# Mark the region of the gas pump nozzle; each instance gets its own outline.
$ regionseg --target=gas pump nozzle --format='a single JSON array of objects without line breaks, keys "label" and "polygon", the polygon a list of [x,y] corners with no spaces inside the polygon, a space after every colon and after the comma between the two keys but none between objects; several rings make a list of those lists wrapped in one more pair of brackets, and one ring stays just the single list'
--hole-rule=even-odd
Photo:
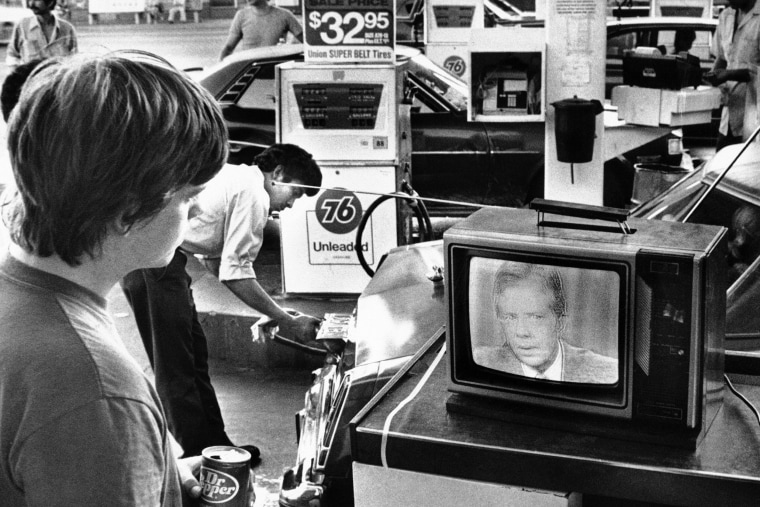
[{"label": "gas pump nozzle", "polygon": [[[323,343],[324,348],[322,348],[298,342],[277,334],[279,330],[278,321],[269,317],[263,316],[251,326],[252,340],[255,343],[264,343],[268,341],[275,341],[311,354],[318,355],[322,355],[326,352],[333,352]],[[297,316],[302,315],[301,312],[291,309],[284,310],[292,316]]]}]

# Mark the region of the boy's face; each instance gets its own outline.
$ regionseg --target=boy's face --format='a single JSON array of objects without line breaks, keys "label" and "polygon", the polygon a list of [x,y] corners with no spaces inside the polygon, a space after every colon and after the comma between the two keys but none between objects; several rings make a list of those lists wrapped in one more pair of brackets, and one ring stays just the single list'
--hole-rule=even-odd
[{"label": "boy's face", "polygon": [[133,249],[140,267],[148,268],[166,266],[172,258],[176,249],[181,243],[187,230],[191,205],[194,199],[202,190],[204,186],[186,186],[174,194],[167,205],[154,217],[146,221],[134,225],[130,233],[135,235]]}]

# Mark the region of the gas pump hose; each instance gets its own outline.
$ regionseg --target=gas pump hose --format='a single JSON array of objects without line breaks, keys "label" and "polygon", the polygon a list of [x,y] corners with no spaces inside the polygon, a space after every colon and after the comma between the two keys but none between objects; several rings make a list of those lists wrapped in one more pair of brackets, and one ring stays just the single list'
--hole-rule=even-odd
[{"label": "gas pump hose", "polygon": [[371,203],[364,214],[358,227],[357,232],[354,249],[360,264],[364,270],[370,277],[374,276],[375,272],[367,262],[361,247],[363,234],[365,228],[371,215],[379,205],[388,200],[393,198],[398,199],[403,199],[411,208],[414,213],[418,226],[418,236],[420,242],[427,241],[434,239],[434,234],[430,217],[424,202],[414,198],[419,195],[416,193],[408,182],[405,179],[402,183],[402,190],[405,192],[398,192],[381,196]]}]

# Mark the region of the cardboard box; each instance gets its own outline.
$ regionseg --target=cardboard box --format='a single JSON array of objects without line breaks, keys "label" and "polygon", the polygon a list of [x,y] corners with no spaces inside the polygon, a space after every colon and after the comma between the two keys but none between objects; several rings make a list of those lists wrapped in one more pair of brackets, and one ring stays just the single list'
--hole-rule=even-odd
[{"label": "cardboard box", "polygon": [[624,85],[613,88],[612,93],[612,104],[618,108],[618,118],[628,123],[649,126],[681,126],[685,125],[710,123],[712,110],[720,106],[721,93],[717,88],[701,86],[696,89],[692,88],[687,88],[680,90],[666,90],[628,86]]},{"label": "cardboard box", "polygon": [[612,105],[618,107],[618,119],[622,120],[631,124],[659,127],[661,89],[634,87],[625,85],[615,87],[612,89]]},{"label": "cardboard box", "polygon": [[675,126],[704,123],[710,123],[712,110],[720,107],[721,93],[718,88],[701,86],[696,89],[690,88],[677,91],[671,90],[661,90],[660,115],[660,124],[665,125]]}]

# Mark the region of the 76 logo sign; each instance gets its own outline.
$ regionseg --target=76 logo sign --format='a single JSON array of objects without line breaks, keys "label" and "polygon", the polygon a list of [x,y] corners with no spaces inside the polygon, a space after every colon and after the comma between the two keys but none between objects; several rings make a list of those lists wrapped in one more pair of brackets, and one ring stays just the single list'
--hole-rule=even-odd
[{"label": "76 logo sign", "polygon": [[363,209],[360,201],[356,195],[348,190],[338,189],[329,189],[324,192],[318,197],[315,208],[316,215],[319,222],[327,231],[337,234],[346,234],[355,230],[361,221],[363,213]]}]

